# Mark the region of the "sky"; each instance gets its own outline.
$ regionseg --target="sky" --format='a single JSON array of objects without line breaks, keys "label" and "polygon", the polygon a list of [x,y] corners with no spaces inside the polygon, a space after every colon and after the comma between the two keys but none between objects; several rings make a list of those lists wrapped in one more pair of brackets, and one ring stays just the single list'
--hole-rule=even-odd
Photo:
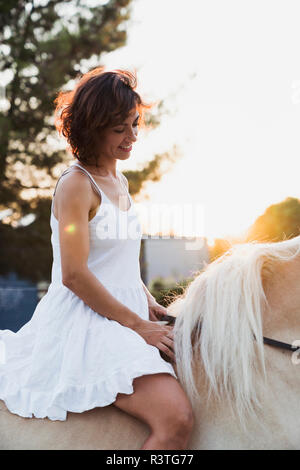
[{"label": "sky", "polygon": [[128,38],[126,46],[103,56],[101,60],[107,69],[124,68],[137,71],[138,90],[146,101],[164,100],[167,111],[162,117],[159,128],[145,134],[141,132],[128,160],[118,163],[119,170],[135,169],[153,158],[154,153],[170,152],[175,144],[182,155],[160,182],[147,184],[146,189],[149,198],[144,204],[156,205],[164,203],[170,206],[199,208],[202,215],[201,232],[211,243],[214,238],[241,235],[269,205],[280,202],[287,197],[300,198],[299,172],[300,140],[300,33],[299,23],[300,5],[298,1],[255,0],[249,1],[155,0],[133,0],[132,13],[128,26]]}]

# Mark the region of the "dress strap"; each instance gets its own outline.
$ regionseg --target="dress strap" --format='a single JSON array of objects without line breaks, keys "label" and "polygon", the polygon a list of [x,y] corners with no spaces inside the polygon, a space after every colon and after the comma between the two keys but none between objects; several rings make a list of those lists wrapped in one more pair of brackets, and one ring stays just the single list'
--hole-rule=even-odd
[{"label": "dress strap", "polygon": [[117,171],[120,176],[120,180],[122,183],[128,195],[130,200],[131,200],[131,197],[128,189],[127,186],[123,180],[121,173],[118,169]]},{"label": "dress strap", "polygon": [[[96,189],[97,189],[101,196],[104,195],[104,197],[110,201],[108,202],[111,202],[106,195],[99,187],[90,173],[78,163],[76,163],[72,166],[75,166],[84,171],[89,177],[91,181],[94,185]],[[132,203],[132,200],[129,192],[122,178],[121,174],[119,170],[117,170],[118,175],[119,173],[119,178],[124,187],[129,198],[129,202]]]},{"label": "dress strap", "polygon": [[100,189],[98,185],[95,181],[91,174],[84,168],[80,165],[81,164],[76,163],[71,167],[77,167],[78,169],[83,171],[89,178],[93,186],[96,190],[97,193],[102,197],[106,195]]},{"label": "dress strap", "polygon": [[61,177],[65,175],[71,171],[75,166],[79,171],[83,171],[89,178],[91,182],[94,189],[95,189],[98,195],[99,193],[102,199],[102,193],[99,187],[96,183],[92,176],[89,174],[90,173],[78,164],[76,163],[70,167],[65,170],[60,176],[56,184],[55,189],[53,195],[54,198],[57,187],[59,181]]},{"label": "dress strap", "polygon": [[58,183],[62,177],[63,176],[69,172],[70,170],[70,168],[67,168],[60,176],[57,181],[55,187],[53,195],[54,198],[56,191]]}]

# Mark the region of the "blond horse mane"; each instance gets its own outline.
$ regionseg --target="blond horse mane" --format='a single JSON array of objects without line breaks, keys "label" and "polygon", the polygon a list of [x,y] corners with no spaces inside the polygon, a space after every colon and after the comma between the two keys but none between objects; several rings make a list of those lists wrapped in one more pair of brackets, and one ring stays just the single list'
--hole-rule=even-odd
[{"label": "blond horse mane", "polygon": [[199,274],[194,279],[186,289],[183,295],[178,296],[167,309],[177,317],[174,329],[174,337],[178,377],[193,404],[201,397],[201,390],[197,389],[195,376],[200,369],[199,364],[201,362],[209,388],[209,395],[213,394],[219,400],[226,399],[243,425],[247,416],[255,414],[261,403],[256,393],[257,377],[266,378],[262,328],[262,311],[267,302],[263,287],[264,274],[271,272],[276,263],[289,261],[300,253],[300,236],[293,239],[276,243],[251,243],[236,245],[221,257],[210,264]]}]

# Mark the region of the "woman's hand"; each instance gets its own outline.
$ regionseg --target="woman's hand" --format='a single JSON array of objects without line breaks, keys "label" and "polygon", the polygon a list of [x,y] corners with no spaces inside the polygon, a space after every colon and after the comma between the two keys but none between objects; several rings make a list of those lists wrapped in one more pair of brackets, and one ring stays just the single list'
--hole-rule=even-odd
[{"label": "woman's hand", "polygon": [[149,320],[152,321],[161,321],[161,319],[164,315],[168,315],[168,313],[167,309],[156,302],[152,302],[148,304],[149,312]]},{"label": "woman's hand", "polygon": [[156,347],[169,358],[171,362],[175,362],[174,346],[173,327],[152,322],[152,321],[145,320],[141,320],[135,328],[133,329],[144,338],[147,343]]}]

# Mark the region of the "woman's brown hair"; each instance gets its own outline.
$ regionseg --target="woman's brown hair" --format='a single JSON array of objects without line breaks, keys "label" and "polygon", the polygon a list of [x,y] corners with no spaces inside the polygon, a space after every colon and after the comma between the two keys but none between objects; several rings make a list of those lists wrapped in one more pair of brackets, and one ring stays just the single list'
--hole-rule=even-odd
[{"label": "woman's brown hair", "polygon": [[97,156],[95,152],[96,146],[94,138],[97,133],[98,137],[106,128],[122,124],[126,119],[132,109],[136,107],[140,115],[139,126],[144,125],[144,110],[152,106],[143,102],[140,96],[135,90],[137,83],[136,76],[131,72],[124,70],[104,71],[103,67],[98,67],[81,76],[73,91],[60,91],[54,102],[56,106],[55,113],[55,126],[59,133],[66,137],[73,155],[82,163],[97,165]]}]

